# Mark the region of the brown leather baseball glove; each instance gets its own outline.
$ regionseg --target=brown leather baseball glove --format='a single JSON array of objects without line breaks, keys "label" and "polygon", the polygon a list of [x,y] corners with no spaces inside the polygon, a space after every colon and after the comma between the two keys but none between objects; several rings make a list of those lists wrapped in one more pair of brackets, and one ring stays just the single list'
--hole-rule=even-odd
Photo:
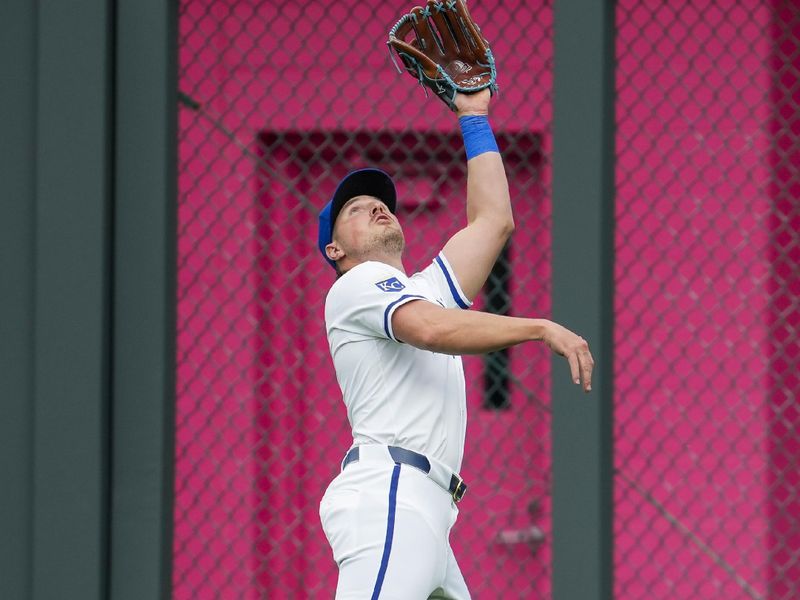
[{"label": "brown leather baseball glove", "polygon": [[387,44],[398,54],[408,72],[422,84],[431,89],[455,112],[455,93],[474,93],[488,87],[493,93],[497,91],[495,62],[488,43],[471,17],[463,0],[429,0],[424,7],[415,7],[391,28]]}]

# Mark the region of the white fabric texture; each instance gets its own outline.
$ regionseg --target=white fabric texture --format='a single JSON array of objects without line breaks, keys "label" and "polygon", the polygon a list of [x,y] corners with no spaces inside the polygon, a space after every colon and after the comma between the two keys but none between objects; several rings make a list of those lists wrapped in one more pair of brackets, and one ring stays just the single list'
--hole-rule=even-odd
[{"label": "white fabric texture", "polygon": [[[386,562],[378,598],[382,600],[424,600],[429,599],[468,600],[470,596],[449,543],[449,532],[457,518],[458,510],[448,493],[421,471],[407,464],[396,467],[386,451],[385,459],[377,460],[372,452],[369,457],[349,465],[330,484],[320,504],[320,518],[340,571],[335,600],[361,600],[374,597],[381,564]],[[394,468],[400,468],[396,486],[390,552],[386,551],[392,476]]]},{"label": "white fabric texture", "polygon": [[463,365],[460,357],[421,350],[396,340],[391,325],[393,312],[408,301],[433,301],[447,308],[468,307],[469,303],[460,288],[444,255],[440,254],[426,269],[410,277],[390,266],[379,262],[365,262],[353,268],[333,285],[326,299],[325,320],[331,354],[353,433],[353,446],[373,443],[399,446],[441,461],[455,472],[460,471],[466,426],[466,403]]}]

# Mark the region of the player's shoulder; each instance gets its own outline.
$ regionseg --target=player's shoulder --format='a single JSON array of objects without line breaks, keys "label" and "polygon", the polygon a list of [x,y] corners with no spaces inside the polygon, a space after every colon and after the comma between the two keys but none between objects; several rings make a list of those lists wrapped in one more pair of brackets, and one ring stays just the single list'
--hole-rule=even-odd
[{"label": "player's shoulder", "polygon": [[455,273],[444,252],[440,252],[431,262],[428,266],[413,276],[412,280],[420,286],[427,286],[441,296],[444,306],[453,307],[468,308],[473,304],[466,296],[460,286]]},{"label": "player's shoulder", "polygon": [[388,264],[375,261],[367,261],[356,266],[340,277],[336,281],[331,287],[327,295],[326,304],[330,304],[338,299],[351,297],[355,294],[374,291],[387,292],[400,292],[407,288],[411,280],[402,271]]}]

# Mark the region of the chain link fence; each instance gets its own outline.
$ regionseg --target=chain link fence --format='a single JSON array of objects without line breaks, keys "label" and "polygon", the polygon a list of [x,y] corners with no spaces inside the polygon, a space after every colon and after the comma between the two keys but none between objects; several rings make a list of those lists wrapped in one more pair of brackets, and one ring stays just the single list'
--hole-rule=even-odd
[{"label": "chain link fence", "polygon": [[[183,0],[180,5],[179,265],[174,571],[175,598],[331,598],[337,573],[317,517],[317,503],[351,441],[324,334],[322,305],[334,275],[316,251],[316,215],[343,174],[355,167],[378,165],[396,176],[411,270],[424,267],[465,219],[463,205],[466,169],[454,116],[393,68],[382,41],[409,3],[308,0],[290,4],[249,0]],[[616,162],[614,578],[616,598],[788,599],[800,597],[800,411],[798,407],[800,298],[800,115],[800,6],[787,0],[616,1]],[[550,598],[550,357],[541,346],[528,345],[484,358],[466,358],[469,418],[463,477],[471,484],[451,540],[474,598]],[[476,307],[507,314],[548,316],[550,309],[550,183],[553,14],[551,2],[471,2],[470,7],[499,60],[501,93],[491,116],[509,176],[518,227]]]},{"label": "chain link fence", "polygon": [[620,0],[617,4],[617,139],[615,396],[615,589],[617,598],[791,599],[800,597],[800,507],[797,460],[800,453],[798,398],[798,318],[800,234],[798,155],[798,98],[800,11],[797,3],[733,0],[678,2]]},{"label": "chain link fence", "polygon": [[[332,598],[337,572],[318,520],[318,502],[352,441],[324,335],[323,301],[335,274],[316,251],[316,218],[342,174],[370,164],[388,170],[398,181],[399,215],[408,239],[407,267],[415,271],[429,264],[449,236],[465,223],[466,165],[455,118],[437,98],[428,98],[409,76],[395,72],[384,44],[389,28],[413,5],[397,0],[379,3],[315,0],[285,3],[244,0],[184,0],[180,5],[179,257],[177,423],[174,559],[175,598]],[[475,597],[548,598],[550,582],[549,356],[540,345],[465,360],[468,385],[468,445],[462,473],[471,486],[450,541]],[[493,105],[492,121],[504,156],[519,222],[526,224],[506,249],[477,307],[505,314],[549,315],[552,9],[549,2],[518,2],[476,3],[470,7],[501,63],[501,100]]]}]

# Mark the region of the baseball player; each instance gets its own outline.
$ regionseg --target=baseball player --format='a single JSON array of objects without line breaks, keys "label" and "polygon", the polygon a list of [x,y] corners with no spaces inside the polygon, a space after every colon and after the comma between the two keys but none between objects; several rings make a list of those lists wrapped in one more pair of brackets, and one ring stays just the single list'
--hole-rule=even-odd
[{"label": "baseball player", "polygon": [[465,599],[470,597],[448,540],[466,485],[459,477],[466,427],[465,381],[460,355],[484,353],[538,339],[568,359],[573,381],[590,391],[593,359],[584,339],[549,320],[510,317],[468,310],[514,227],[505,170],[488,122],[489,89],[472,95],[457,94],[455,102],[467,153],[467,226],[455,233],[425,269],[409,276],[403,265],[404,234],[395,214],[397,202],[393,180],[379,169],[359,169],[343,179],[320,215],[319,249],[339,275],[328,294],[325,306],[326,329],[332,358],[353,434],[353,446],[344,456],[341,473],[331,482],[320,504],[320,518],[340,571],[336,598],[426,599],[433,598]]},{"label": "baseball player", "polygon": [[461,0],[429,0],[424,7],[416,7],[392,28],[388,42],[409,72],[457,113],[467,158],[466,226],[453,235],[425,269],[409,276],[403,264],[404,234],[396,215],[396,187],[388,174],[370,167],[346,175],[320,214],[318,245],[323,256],[339,275],[326,297],[325,318],[328,342],[353,435],[353,444],[343,457],[340,474],[330,483],[320,503],[320,518],[339,570],[336,599],[467,600],[470,596],[448,541],[466,485],[460,476],[466,429],[465,383],[461,355],[486,353],[529,341],[543,341],[555,352],[567,357],[573,382],[590,391],[593,360],[585,339],[546,319],[509,317],[468,310],[515,227],[503,163],[488,118],[492,90],[496,90],[494,61],[486,41]]}]

